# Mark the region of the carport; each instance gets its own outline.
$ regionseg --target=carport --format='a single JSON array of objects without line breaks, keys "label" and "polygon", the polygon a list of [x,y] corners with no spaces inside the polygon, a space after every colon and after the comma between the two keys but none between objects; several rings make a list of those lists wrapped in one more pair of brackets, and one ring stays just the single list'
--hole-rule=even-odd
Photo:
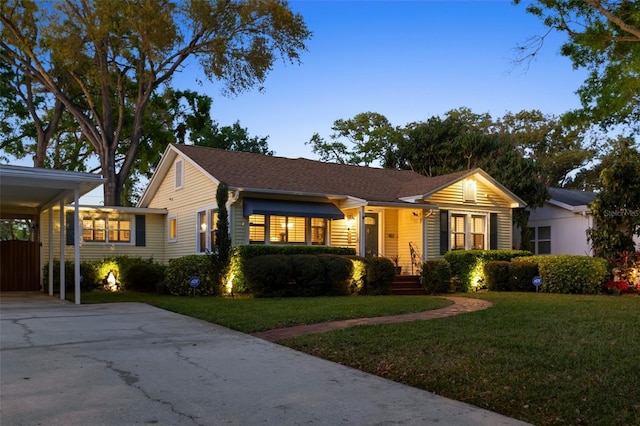
[{"label": "carport", "polygon": [[[46,263],[52,266],[54,259],[54,249],[50,243],[48,253],[40,253],[43,232],[47,232],[49,241],[53,241],[53,232],[59,232],[61,242],[57,257],[61,265],[65,263],[64,240],[63,236],[67,228],[74,229],[74,279],[75,303],[80,305],[80,260],[79,256],[80,238],[78,202],[79,198],[104,183],[103,178],[95,174],[8,165],[0,165],[0,219],[30,219],[32,224],[33,241],[0,241],[2,264],[0,271],[0,290],[5,291],[17,290],[21,291],[38,290],[42,281],[41,271]],[[60,298],[65,300],[65,268],[60,267]],[[60,206],[60,227],[55,230],[53,224],[53,206]],[[65,223],[65,206],[73,203],[73,223]],[[48,292],[53,297],[53,268],[49,267]],[[41,213],[49,209],[49,224],[40,223]],[[38,288],[33,288],[33,281],[29,282],[35,275]]]}]

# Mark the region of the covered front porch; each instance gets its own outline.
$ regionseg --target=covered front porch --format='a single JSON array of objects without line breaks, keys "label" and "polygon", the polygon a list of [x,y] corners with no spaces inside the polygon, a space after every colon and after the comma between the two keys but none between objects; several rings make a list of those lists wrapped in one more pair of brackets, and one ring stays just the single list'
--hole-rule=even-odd
[{"label": "covered front porch", "polygon": [[398,268],[398,275],[415,275],[420,273],[420,266],[429,256],[429,238],[428,234],[430,219],[434,214],[433,206],[423,205],[414,206],[400,205],[369,205],[353,208],[343,209],[345,216],[344,223],[339,225],[344,227],[344,232],[338,232],[339,237],[346,232],[346,246],[355,248],[358,255],[366,257],[380,256],[390,258]]}]

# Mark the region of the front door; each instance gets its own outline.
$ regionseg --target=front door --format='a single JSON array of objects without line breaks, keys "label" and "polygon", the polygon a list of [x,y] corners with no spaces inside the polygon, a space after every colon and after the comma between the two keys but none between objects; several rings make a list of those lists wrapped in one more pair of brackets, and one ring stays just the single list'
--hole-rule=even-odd
[{"label": "front door", "polygon": [[366,213],[364,220],[365,244],[365,257],[373,257],[379,255],[378,234],[379,213]]}]

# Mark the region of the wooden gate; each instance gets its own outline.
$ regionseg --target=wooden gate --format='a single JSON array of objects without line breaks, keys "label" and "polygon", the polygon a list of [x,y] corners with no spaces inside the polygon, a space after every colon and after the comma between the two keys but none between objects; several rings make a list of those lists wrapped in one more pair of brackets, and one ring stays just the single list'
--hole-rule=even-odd
[{"label": "wooden gate", "polygon": [[5,241],[0,241],[0,291],[40,291],[40,245],[38,242],[15,240],[9,240]]}]

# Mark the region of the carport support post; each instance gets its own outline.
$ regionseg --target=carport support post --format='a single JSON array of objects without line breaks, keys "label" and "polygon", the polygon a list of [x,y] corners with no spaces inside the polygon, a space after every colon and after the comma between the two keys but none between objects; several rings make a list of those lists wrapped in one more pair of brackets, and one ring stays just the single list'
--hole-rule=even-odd
[{"label": "carport support post", "polygon": [[60,200],[60,254],[59,258],[60,266],[60,299],[65,301],[65,252],[64,254],[65,246],[65,219],[64,204],[64,200]]},{"label": "carport support post", "polygon": [[79,213],[79,190],[80,189],[76,188],[74,194],[74,271],[75,295],[74,293],[75,303],[77,305],[81,303],[80,285],[80,257],[79,248],[80,244]]},{"label": "carport support post", "polygon": [[48,252],[49,257],[48,278],[48,294],[53,297],[53,235],[53,205],[49,209],[49,227],[48,231],[49,231],[48,248],[49,254]]}]

